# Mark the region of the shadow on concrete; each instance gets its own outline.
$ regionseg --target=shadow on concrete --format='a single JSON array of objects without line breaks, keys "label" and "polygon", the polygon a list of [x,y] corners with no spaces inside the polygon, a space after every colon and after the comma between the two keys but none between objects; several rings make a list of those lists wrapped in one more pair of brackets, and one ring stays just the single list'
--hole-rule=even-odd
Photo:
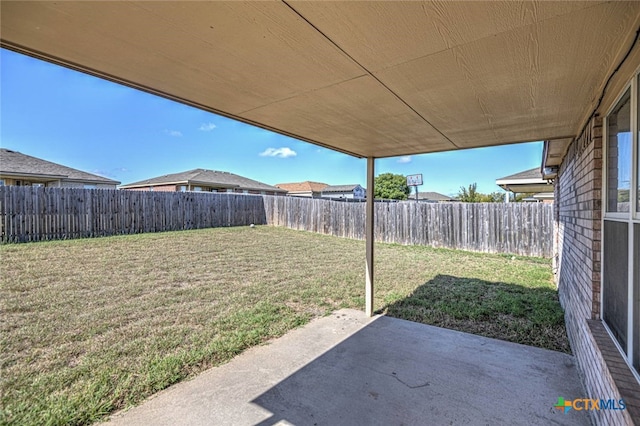
[{"label": "shadow on concrete", "polygon": [[552,424],[589,425],[587,412],[573,410],[567,413],[554,408],[559,396],[567,400],[585,397],[570,355],[383,316],[369,318],[359,311],[343,309],[290,332],[266,345],[251,348],[228,363],[207,371],[190,381],[180,383],[152,397],[139,406],[112,416],[108,426],[165,425],[319,425],[547,425]]},{"label": "shadow on concrete", "polygon": [[569,399],[584,397],[571,355],[540,349],[387,317],[379,317],[251,401],[273,414],[257,424],[261,426],[280,424],[309,425],[429,425],[564,424],[569,425],[590,424],[585,412],[564,413],[553,407],[559,396]]},{"label": "shadow on concrete", "polygon": [[493,282],[472,278],[464,278],[447,275],[439,275],[416,288],[409,296],[389,303],[377,313],[397,318],[509,341],[567,353],[571,352],[564,324],[564,313],[559,303],[557,291],[550,288],[533,288],[507,282]]}]

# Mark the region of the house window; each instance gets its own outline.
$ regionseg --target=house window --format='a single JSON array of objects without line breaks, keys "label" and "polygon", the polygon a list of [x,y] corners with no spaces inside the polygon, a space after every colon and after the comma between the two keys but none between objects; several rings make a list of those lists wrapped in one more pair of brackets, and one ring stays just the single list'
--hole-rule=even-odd
[{"label": "house window", "polygon": [[91,184],[85,184],[83,185],[84,189],[97,189],[97,185]]},{"label": "house window", "polygon": [[607,212],[629,212],[631,169],[631,150],[632,146],[631,127],[631,118],[630,111],[631,101],[630,90],[627,90],[607,118],[607,129],[608,133],[607,148]]},{"label": "house window", "polygon": [[0,186],[4,186],[5,185],[5,181],[4,179],[0,179]]},{"label": "house window", "polygon": [[602,319],[618,344],[628,362],[636,372],[640,374],[640,169],[640,149],[639,145],[640,133],[640,113],[638,109],[640,94],[640,76],[636,76],[606,116],[605,129],[605,190],[603,194],[604,212],[602,238]]}]

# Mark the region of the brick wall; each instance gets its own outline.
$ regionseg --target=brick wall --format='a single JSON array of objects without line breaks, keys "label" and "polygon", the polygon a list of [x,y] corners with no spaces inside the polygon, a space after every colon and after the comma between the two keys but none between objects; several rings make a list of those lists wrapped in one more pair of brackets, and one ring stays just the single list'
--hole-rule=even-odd
[{"label": "brick wall", "polygon": [[[585,395],[566,395],[565,398],[589,397],[594,399],[609,398],[620,399],[620,395],[588,324],[588,320],[600,320],[601,219],[602,181],[602,119],[596,116],[588,125],[582,137],[571,144],[559,172],[555,187],[556,251],[556,277],[561,303],[565,311],[566,326],[571,345],[585,389]],[[628,411],[601,410],[592,412],[594,423],[603,425],[632,424]]]},{"label": "brick wall", "polygon": [[170,185],[161,185],[150,187],[127,188],[124,189],[126,190],[141,191],[148,191],[152,190],[154,191],[171,192],[175,192],[176,190],[176,186],[177,185],[174,184]]},{"label": "brick wall", "polygon": [[97,183],[99,184],[90,183],[86,184],[81,182],[67,181],[62,181],[57,184],[53,185],[54,187],[71,188],[85,188],[85,185],[95,186],[95,189],[116,189],[116,184],[103,184]]},{"label": "brick wall", "polygon": [[[153,186],[153,191],[166,191],[173,192],[177,190],[177,186],[174,184],[170,185],[163,185]],[[285,195],[286,193],[275,192],[271,191],[266,191],[262,194],[263,191],[249,190],[245,193],[259,195]],[[215,192],[226,193],[228,192],[227,188],[206,188],[206,191],[195,191],[198,192]],[[141,187],[137,188],[126,188],[126,190],[147,191],[151,190],[150,187]],[[236,188],[231,191],[233,193],[238,193],[243,194],[245,190]]]}]

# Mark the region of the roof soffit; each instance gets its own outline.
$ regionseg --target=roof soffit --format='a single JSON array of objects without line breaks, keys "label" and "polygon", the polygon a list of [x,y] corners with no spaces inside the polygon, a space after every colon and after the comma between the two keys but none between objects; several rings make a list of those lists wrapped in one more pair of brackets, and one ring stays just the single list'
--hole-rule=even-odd
[{"label": "roof soffit", "polygon": [[575,136],[586,108],[592,104],[640,17],[640,2],[430,2],[408,3],[308,2],[116,2],[3,2],[2,7],[2,40],[5,46],[53,60],[298,138],[357,155],[382,157]]}]

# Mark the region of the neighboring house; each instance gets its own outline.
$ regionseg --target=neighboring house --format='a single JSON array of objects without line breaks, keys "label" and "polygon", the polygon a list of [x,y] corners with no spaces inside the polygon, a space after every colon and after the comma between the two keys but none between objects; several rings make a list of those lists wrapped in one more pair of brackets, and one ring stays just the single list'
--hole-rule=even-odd
[{"label": "neighboring house", "polygon": [[[418,192],[418,201],[423,202],[439,203],[446,202],[455,202],[459,201],[456,198],[448,196],[435,192]],[[415,195],[409,195],[409,199],[415,198]]]},{"label": "neighboring house", "polygon": [[350,199],[356,199],[361,200],[365,199],[365,189],[358,184],[354,184],[350,185],[330,185],[325,187],[322,191],[321,197],[325,198]]},{"label": "neighboring house", "polygon": [[100,176],[34,157],[4,148],[0,148],[0,185],[31,186],[78,188],[115,189],[120,182]]},{"label": "neighboring house", "polygon": [[320,198],[322,195],[322,190],[329,185],[324,183],[308,181],[303,182],[289,183],[285,183],[275,184],[276,187],[287,191],[287,195],[291,196],[316,198]]},{"label": "neighboring house", "polygon": [[543,193],[537,193],[533,195],[532,194],[532,198],[536,200],[538,202],[549,203],[553,203],[555,197],[553,192],[545,192]]},{"label": "neighboring house", "polygon": [[514,194],[523,193],[534,193],[540,197],[533,196],[523,201],[543,202],[552,203],[554,198],[553,196],[554,186],[551,180],[543,179],[543,175],[539,168],[535,168],[497,179],[496,184],[506,191],[514,192]]},{"label": "neighboring house", "polygon": [[276,187],[228,172],[202,169],[196,169],[188,171],[165,175],[144,180],[120,186],[120,189],[178,192],[192,191],[197,192],[229,192],[251,194],[274,195],[285,195],[287,191]]}]

